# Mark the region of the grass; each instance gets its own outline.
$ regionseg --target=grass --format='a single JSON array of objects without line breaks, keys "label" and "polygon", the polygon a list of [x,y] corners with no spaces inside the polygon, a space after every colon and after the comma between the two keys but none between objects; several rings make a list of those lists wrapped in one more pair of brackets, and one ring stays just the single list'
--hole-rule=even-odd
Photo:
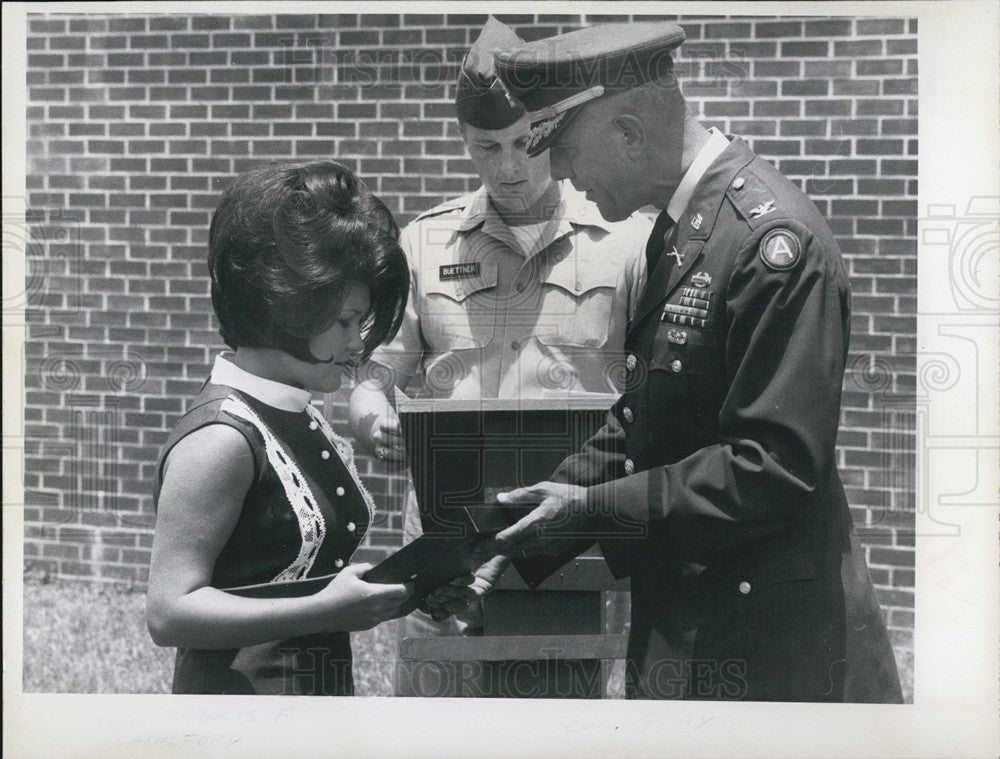
[{"label": "grass", "polygon": [[[111,693],[128,694],[169,693],[175,650],[159,648],[151,640],[145,626],[143,593],[117,587],[73,582],[45,583],[25,578],[24,587],[24,622],[23,689],[24,693]],[[388,623],[373,630],[352,634],[356,694],[362,696],[387,696],[392,694],[392,670],[396,649],[395,623]]]},{"label": "grass", "polygon": [[[169,692],[175,651],[155,646],[146,631],[144,616],[144,593],[108,585],[93,585],[80,582],[45,582],[26,577],[24,584],[24,627],[23,690],[27,693],[110,693],[133,694]],[[397,647],[396,622],[389,622],[372,630],[352,634],[356,694],[360,696],[392,696],[392,673]],[[913,662],[911,654],[899,661],[906,702],[913,703]],[[621,697],[623,669],[618,662],[612,673],[611,691]]]}]

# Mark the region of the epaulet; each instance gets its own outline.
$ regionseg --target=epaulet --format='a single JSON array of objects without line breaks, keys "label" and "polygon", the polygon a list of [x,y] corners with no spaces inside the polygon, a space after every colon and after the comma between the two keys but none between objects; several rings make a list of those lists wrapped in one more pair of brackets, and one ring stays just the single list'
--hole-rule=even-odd
[{"label": "epaulet", "polygon": [[730,182],[726,194],[739,214],[747,223],[752,231],[776,217],[788,216],[790,209],[781,207],[783,198],[756,173],[752,169],[751,163],[740,170]]},{"label": "epaulet", "polygon": [[472,200],[473,193],[457,198],[448,200],[418,215],[414,220],[414,222],[420,221],[425,219],[450,213],[462,212],[468,208]]}]

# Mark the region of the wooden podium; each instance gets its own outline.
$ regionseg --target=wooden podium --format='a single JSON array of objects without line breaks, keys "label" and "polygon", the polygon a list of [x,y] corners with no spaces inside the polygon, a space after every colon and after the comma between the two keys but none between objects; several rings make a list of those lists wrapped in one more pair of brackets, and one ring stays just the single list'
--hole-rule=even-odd
[{"label": "wooden podium", "polygon": [[[516,561],[501,577],[494,591],[483,599],[483,636],[404,638],[400,643],[400,659],[418,669],[421,662],[451,662],[458,666],[473,666],[485,673],[476,686],[482,696],[598,698],[605,694],[612,661],[625,658],[626,635],[606,634],[604,592],[628,590],[628,580],[615,581],[595,545],[577,557],[574,551],[555,560],[544,557]],[[470,527],[461,517],[461,509],[495,503],[495,494],[549,479],[564,458],[576,452],[603,423],[616,396],[564,396],[550,400],[405,400],[398,409],[425,534],[464,535]]]}]

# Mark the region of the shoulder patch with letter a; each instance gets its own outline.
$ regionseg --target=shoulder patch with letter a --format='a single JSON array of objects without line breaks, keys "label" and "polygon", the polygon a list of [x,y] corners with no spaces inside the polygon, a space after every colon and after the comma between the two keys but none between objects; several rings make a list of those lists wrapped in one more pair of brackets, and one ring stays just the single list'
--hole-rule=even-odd
[{"label": "shoulder patch with letter a", "polygon": [[761,259],[769,268],[779,271],[786,271],[795,267],[801,257],[801,246],[797,237],[788,230],[778,228],[770,231],[762,238],[758,248]]}]

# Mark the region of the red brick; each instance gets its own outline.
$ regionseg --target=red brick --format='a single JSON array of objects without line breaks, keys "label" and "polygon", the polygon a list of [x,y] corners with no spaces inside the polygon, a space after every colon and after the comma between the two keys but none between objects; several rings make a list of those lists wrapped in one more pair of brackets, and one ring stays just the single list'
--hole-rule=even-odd
[{"label": "red brick", "polygon": [[[888,39],[886,42],[886,51],[887,55],[915,55],[917,51],[916,39]],[[908,66],[907,73],[917,73],[910,71]]]},{"label": "red brick", "polygon": [[823,40],[816,40],[814,41],[793,41],[781,43],[781,56],[790,58],[797,57],[824,57],[828,55],[830,46],[828,42]]},{"label": "red brick", "polygon": [[889,95],[917,95],[917,80],[912,77],[907,78],[893,79],[884,79],[883,90],[884,94]]},{"label": "red brick", "polygon": [[834,41],[834,56],[840,58],[849,58],[865,56],[882,56],[884,47],[882,40],[873,39],[873,40]]},{"label": "red brick", "polygon": [[43,542],[40,546],[42,556],[51,559],[78,559],[80,556],[80,547],[76,545],[59,543]]},{"label": "red brick", "polygon": [[914,612],[911,610],[894,608],[890,611],[888,624],[894,627],[901,627],[910,630],[914,628]]},{"label": "red brick", "polygon": [[901,19],[857,19],[857,32],[858,36],[881,35],[899,35],[905,33],[905,21]]}]

